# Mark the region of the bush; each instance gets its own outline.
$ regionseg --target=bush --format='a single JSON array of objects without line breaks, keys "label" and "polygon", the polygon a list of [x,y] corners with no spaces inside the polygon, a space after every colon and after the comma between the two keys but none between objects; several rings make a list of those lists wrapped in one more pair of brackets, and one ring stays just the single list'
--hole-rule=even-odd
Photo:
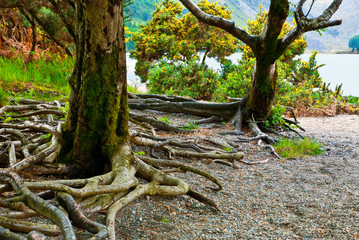
[{"label": "bush", "polygon": [[198,99],[211,99],[213,95],[219,80],[218,74],[211,69],[209,69],[205,66],[199,64],[194,60],[187,63],[168,63],[163,59],[150,68],[148,76],[148,88],[150,93],[168,94],[172,94],[186,96]]},{"label": "bush", "polygon": [[245,60],[241,60],[238,64],[234,64],[229,60],[221,61],[222,70],[220,74],[220,81],[218,81],[218,85],[216,88],[214,100],[218,101],[225,101],[227,97],[237,98],[241,98],[246,96],[248,92],[251,87],[251,80],[252,70],[255,63],[255,59],[249,59]]}]

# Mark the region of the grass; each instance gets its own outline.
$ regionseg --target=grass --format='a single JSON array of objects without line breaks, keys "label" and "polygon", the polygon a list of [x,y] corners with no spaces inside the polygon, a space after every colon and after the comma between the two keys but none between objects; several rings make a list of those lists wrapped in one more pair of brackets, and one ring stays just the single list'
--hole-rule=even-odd
[{"label": "grass", "polygon": [[170,124],[170,121],[168,117],[166,115],[165,117],[159,118],[159,120]]},{"label": "grass", "polygon": [[40,59],[26,64],[26,67],[22,57],[6,58],[0,58],[0,105],[4,105],[7,104],[8,100],[13,97],[21,97],[39,100],[63,100],[69,96],[70,90],[67,78],[71,72],[74,62],[73,58],[54,56],[48,56],[46,57],[40,57]]},{"label": "grass", "polygon": [[286,158],[297,158],[303,156],[309,155],[309,156],[322,154],[325,150],[322,150],[322,144],[319,143],[315,140],[307,138],[303,139],[289,139],[281,138],[278,143],[274,145],[274,147],[276,151],[281,157]]},{"label": "grass", "polygon": [[[68,82],[68,78],[72,70],[74,63],[74,58],[56,56],[58,55],[49,55],[43,56],[36,60],[25,65],[24,62],[25,57],[20,57],[6,58],[0,57],[0,107],[8,104],[10,99],[19,97],[37,100],[53,101],[54,100],[67,101],[68,97],[70,94],[70,88]],[[128,85],[128,91],[132,93],[139,93],[137,86]]]},{"label": "grass", "polygon": [[199,127],[199,125],[192,121],[191,122],[184,126],[181,126],[182,129],[187,130],[191,130],[198,129]]}]

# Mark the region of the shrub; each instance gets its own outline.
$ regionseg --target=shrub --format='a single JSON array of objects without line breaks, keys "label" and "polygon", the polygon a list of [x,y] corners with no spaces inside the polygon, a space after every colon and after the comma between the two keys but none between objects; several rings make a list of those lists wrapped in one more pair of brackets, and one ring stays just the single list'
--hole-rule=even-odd
[{"label": "shrub", "polygon": [[162,59],[158,63],[151,67],[148,76],[149,83],[148,84],[149,93],[172,94],[186,96],[198,99],[211,99],[213,95],[218,82],[219,77],[217,73],[203,65],[199,65],[196,61],[190,61],[187,63],[169,63]]}]

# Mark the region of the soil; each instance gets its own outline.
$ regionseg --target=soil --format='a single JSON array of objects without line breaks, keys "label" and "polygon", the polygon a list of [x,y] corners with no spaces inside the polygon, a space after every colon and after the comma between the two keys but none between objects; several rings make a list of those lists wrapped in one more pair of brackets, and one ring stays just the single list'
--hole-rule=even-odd
[{"label": "soil", "polygon": [[[224,186],[223,190],[217,192],[210,189],[212,183],[190,173],[186,174],[173,173],[173,175],[183,178],[196,189],[216,201],[221,211],[216,211],[186,196],[174,197],[144,197],[131,204],[119,212],[117,229],[118,239],[359,239],[359,171],[359,116],[353,115],[342,115],[333,117],[299,118],[301,125],[306,129],[305,136],[314,138],[323,143],[326,151],[323,155],[303,157],[296,159],[280,160],[253,143],[240,143],[238,149],[245,152],[247,161],[270,159],[269,163],[249,166],[244,164],[240,165],[240,169],[235,169],[222,165],[213,163],[209,160],[191,159],[181,159],[185,162],[212,173],[220,179]],[[207,134],[215,134],[209,130],[201,132]]]}]

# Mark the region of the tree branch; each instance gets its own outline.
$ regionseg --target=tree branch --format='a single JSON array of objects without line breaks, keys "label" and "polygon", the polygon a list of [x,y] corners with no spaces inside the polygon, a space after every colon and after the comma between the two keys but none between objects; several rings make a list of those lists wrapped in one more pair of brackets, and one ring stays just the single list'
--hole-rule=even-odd
[{"label": "tree branch", "polygon": [[325,10],[323,12],[319,17],[315,18],[309,19],[304,15],[303,10],[303,5],[307,0],[301,0],[298,4],[294,14],[297,25],[297,27],[287,34],[283,39],[280,46],[280,51],[283,51],[291,44],[301,35],[306,32],[327,28],[328,27],[340,25],[342,22],[342,20],[334,20],[330,21],[330,19],[337,10],[342,2],[342,0],[333,0],[329,7]]},{"label": "tree branch", "polygon": [[226,31],[235,37],[249,46],[253,49],[255,49],[256,45],[256,40],[258,37],[249,34],[244,30],[236,26],[234,22],[221,17],[216,16],[208,14],[204,12],[189,0],[180,0],[183,5],[200,21],[204,23],[209,25],[218,27]]}]

